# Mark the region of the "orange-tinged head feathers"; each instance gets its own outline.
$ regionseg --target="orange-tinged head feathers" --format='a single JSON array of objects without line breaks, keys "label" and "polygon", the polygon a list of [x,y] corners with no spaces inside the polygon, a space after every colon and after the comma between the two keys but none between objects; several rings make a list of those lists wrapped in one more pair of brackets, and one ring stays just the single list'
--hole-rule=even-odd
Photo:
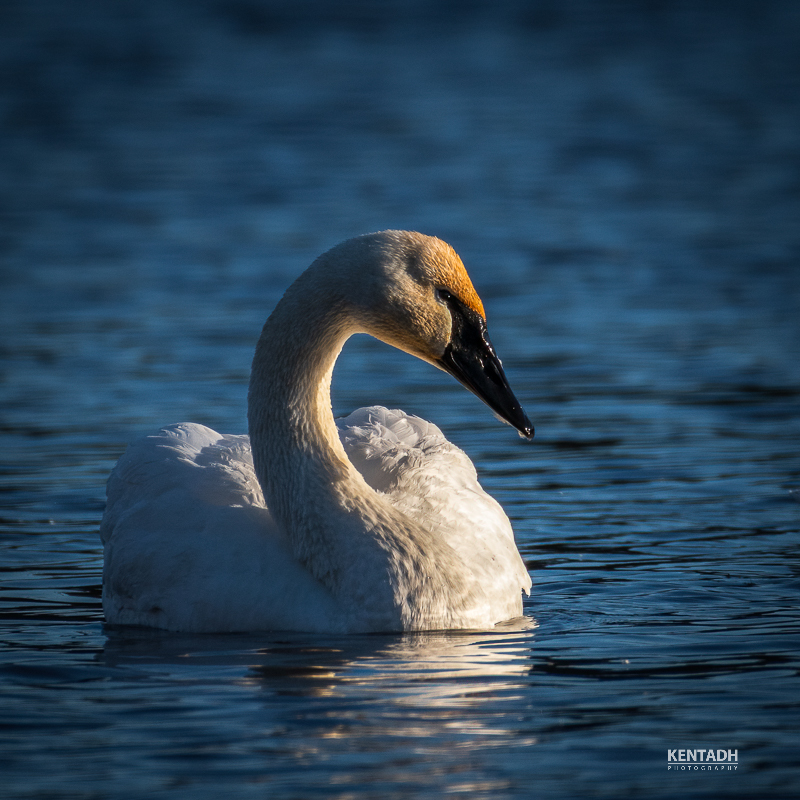
[{"label": "orange-tinged head feathers", "polygon": [[461,259],[452,247],[440,239],[419,234],[411,234],[419,237],[422,255],[433,272],[432,277],[443,287],[452,292],[463,304],[477,313],[485,319],[485,313],[482,301],[475,290]]},{"label": "orange-tinged head feathers", "polygon": [[453,320],[451,310],[442,302],[439,290],[446,290],[466,308],[485,321],[485,311],[460,258],[450,245],[439,239],[411,231],[387,230],[357,237],[343,242],[318,258],[307,272],[308,277],[297,281],[289,292],[302,294],[305,309],[312,294],[319,294],[322,306],[338,310],[343,331],[368,333],[385,342],[434,364],[440,359],[452,338]]}]

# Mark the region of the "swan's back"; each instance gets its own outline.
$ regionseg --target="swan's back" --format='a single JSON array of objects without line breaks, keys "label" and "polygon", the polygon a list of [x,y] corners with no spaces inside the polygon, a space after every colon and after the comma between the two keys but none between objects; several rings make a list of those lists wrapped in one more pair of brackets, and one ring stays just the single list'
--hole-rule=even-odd
[{"label": "swan's back", "polygon": [[[248,436],[223,435],[199,424],[179,423],[131,443],[109,478],[107,507],[100,530],[105,549],[104,607],[108,623],[142,625],[187,631],[292,630],[346,631],[347,610],[295,560],[289,541],[267,510],[254,469]],[[387,497],[391,504],[452,547],[471,568],[477,581],[499,605],[492,612],[495,617],[510,618],[521,614],[520,595],[531,587],[530,578],[518,555],[509,521],[497,502],[480,488],[472,461],[431,423],[400,411],[370,406],[336,421],[345,452],[370,486]]]}]

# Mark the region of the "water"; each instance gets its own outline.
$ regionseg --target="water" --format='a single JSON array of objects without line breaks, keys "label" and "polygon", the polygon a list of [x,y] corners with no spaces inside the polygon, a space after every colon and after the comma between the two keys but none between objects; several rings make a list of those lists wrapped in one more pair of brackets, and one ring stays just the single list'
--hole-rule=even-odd
[{"label": "water", "polygon": [[[6,798],[263,797],[796,797],[800,792],[798,765],[798,543],[800,527],[800,224],[796,4],[502,4],[365,4],[285,8],[256,3],[104,3],[10,3],[3,6],[0,58],[3,91],[2,250],[2,584],[0,588],[0,785]],[[485,487],[505,505],[535,583],[523,622],[476,634],[339,637],[274,634],[192,637],[104,629],[100,605],[101,553],[97,535],[106,477],[127,441],[164,423],[190,419],[230,433],[244,431],[248,366],[261,323],[286,286],[319,252],[349,236],[386,227],[414,228],[443,237],[460,251],[487,306],[493,340],[538,432],[533,444],[522,442],[448,377],[362,336],[351,341],[337,369],[333,396],[337,414],[375,401],[432,419],[475,460]],[[667,770],[668,749],[737,749],[736,771]]]}]

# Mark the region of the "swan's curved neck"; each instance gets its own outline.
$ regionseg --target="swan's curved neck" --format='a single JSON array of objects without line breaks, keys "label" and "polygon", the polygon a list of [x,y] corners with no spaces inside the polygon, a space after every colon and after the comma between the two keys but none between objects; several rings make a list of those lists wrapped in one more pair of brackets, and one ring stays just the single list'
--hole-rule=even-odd
[{"label": "swan's curved neck", "polygon": [[[350,599],[356,604],[378,603],[383,607],[392,607],[392,591],[385,567],[385,549],[371,533],[379,519],[392,515],[391,507],[369,487],[350,462],[339,439],[331,408],[330,387],[334,364],[346,339],[356,330],[342,302],[321,289],[306,273],[292,286],[266,322],[255,351],[248,400],[248,422],[255,470],[271,514],[288,536],[296,558],[336,596],[352,592],[355,585],[362,597]],[[372,585],[362,579],[364,574],[372,576]],[[361,569],[361,581],[353,572]]]},{"label": "swan's curved neck", "polygon": [[[391,506],[387,499],[369,487],[348,459],[340,441],[331,410],[330,387],[334,364],[347,337],[360,330],[353,322],[344,301],[320,289],[320,275],[313,281],[313,268],[294,283],[265,324],[255,351],[248,400],[248,423],[255,470],[271,514],[289,537],[295,557],[335,595],[362,614],[360,624],[379,630],[453,626],[444,615],[457,611],[471,578],[452,549]],[[430,578],[438,574],[444,575],[440,584]],[[413,608],[408,600],[413,596],[418,601]]]},{"label": "swan's curved neck", "polygon": [[290,533],[297,529],[298,506],[303,506],[303,486],[316,490],[314,497],[328,499],[326,488],[359,476],[345,455],[332,414],[330,395],[331,378],[336,359],[346,339],[354,332],[341,305],[335,302],[317,302],[317,293],[305,294],[298,289],[299,280],[283,298],[265,324],[257,345],[253,362],[248,400],[248,422],[255,470],[271,511]]}]

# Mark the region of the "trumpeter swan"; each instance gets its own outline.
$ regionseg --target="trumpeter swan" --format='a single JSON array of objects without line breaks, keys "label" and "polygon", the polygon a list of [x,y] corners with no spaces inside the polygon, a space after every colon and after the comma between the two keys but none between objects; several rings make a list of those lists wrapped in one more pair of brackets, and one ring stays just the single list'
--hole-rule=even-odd
[{"label": "trumpeter swan", "polygon": [[472,462],[429,422],[379,407],[360,409],[337,425],[331,411],[330,384],[335,361],[347,337],[363,331],[449,372],[527,439],[533,436],[532,426],[509,387],[486,331],[484,310],[459,257],[445,242],[414,232],[386,231],[349,239],[318,258],[290,287],[265,324],[254,355],[248,400],[249,437],[219,434],[201,425],[181,422],[131,444],[110,476],[101,533],[104,545],[103,605],[107,622],[198,632],[281,630],[361,632],[484,628],[520,615],[531,581],[518,552],[509,521],[498,504],[480,488]]}]

